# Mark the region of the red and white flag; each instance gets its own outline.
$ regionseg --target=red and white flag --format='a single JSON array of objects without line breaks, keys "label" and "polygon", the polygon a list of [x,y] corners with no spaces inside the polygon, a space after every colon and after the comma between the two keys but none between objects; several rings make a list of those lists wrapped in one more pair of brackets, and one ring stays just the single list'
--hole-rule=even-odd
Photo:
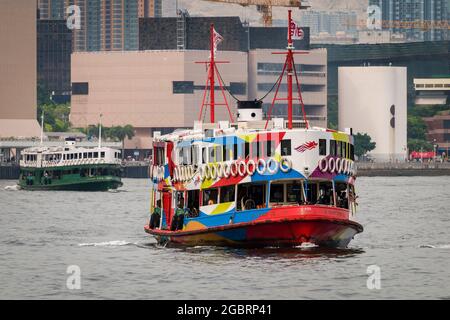
[{"label": "red and white flag", "polygon": [[224,40],[222,36],[214,29],[213,30],[213,41],[214,57],[216,56],[216,53],[218,45]]},{"label": "red and white flag", "polygon": [[290,26],[291,36],[292,40],[303,40],[304,36],[304,32],[302,28],[295,23],[295,21],[291,20],[291,28]]},{"label": "red and white flag", "polygon": [[301,145],[294,149],[297,151],[301,153],[302,153],[308,150],[311,150],[317,147],[318,146],[317,142],[313,141],[309,141]]}]

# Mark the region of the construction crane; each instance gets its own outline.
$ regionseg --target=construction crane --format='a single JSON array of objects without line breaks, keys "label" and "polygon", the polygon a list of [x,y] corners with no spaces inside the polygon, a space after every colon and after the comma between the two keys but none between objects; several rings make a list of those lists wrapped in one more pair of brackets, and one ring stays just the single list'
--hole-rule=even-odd
[{"label": "construction crane", "polygon": [[301,4],[304,1],[296,0],[206,0],[204,1],[227,3],[234,4],[238,4],[244,6],[256,5],[257,9],[262,15],[262,21],[264,26],[272,26],[272,7],[296,7],[300,9],[306,9],[311,6]]}]

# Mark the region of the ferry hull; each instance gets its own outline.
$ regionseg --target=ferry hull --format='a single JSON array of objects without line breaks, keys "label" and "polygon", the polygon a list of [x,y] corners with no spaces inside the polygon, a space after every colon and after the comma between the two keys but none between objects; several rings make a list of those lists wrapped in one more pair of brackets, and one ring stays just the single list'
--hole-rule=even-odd
[{"label": "ferry hull", "polygon": [[115,179],[103,179],[101,180],[95,180],[81,181],[69,183],[58,184],[58,183],[43,185],[42,184],[36,185],[27,185],[24,183],[19,183],[20,189],[29,190],[36,190],[34,191],[43,190],[47,190],[70,191],[106,191],[112,189],[116,189],[123,185],[122,181]]},{"label": "ferry hull", "polygon": [[215,246],[256,247],[265,247],[269,246],[278,247],[291,247],[298,246],[304,243],[312,243],[319,246],[338,248],[345,248],[356,234],[363,231],[363,227],[358,223],[351,221],[334,220],[317,218],[309,219],[304,217],[296,219],[287,219],[275,221],[262,221],[217,227],[193,231],[178,231],[174,232],[162,230],[150,230],[147,225],[144,231],[155,236],[159,243],[170,243],[188,246],[196,246],[200,245]]}]

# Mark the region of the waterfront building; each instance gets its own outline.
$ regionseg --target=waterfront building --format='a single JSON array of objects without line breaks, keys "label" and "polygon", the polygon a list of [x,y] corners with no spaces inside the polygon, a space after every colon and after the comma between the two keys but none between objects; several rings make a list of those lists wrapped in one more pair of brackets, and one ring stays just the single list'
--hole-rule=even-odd
[{"label": "waterfront building", "polygon": [[430,41],[449,40],[449,32],[448,28],[449,24],[450,4],[448,0],[411,0],[407,1],[403,0],[370,0],[368,4],[380,6],[382,18],[382,28],[397,33],[404,34],[407,40],[414,41]]},{"label": "waterfront building", "polygon": [[50,93],[54,92],[52,100],[62,103],[70,101],[71,82],[70,79],[70,61],[72,50],[72,34],[71,30],[67,28],[65,20],[37,20],[37,69],[38,85]]},{"label": "waterfront building", "polygon": [[0,138],[20,137],[27,138],[40,136],[40,127],[36,119],[36,103],[37,95],[36,91],[37,65],[36,52],[37,48],[36,15],[36,0],[1,0],[0,5],[0,18],[1,22],[0,35]]},{"label": "waterfront building", "polygon": [[450,113],[448,110],[447,112],[434,116],[435,117],[424,118],[428,130],[427,134],[427,138],[429,142],[433,143],[435,149],[434,151],[441,155],[444,153],[447,158],[449,156],[450,146]]},{"label": "waterfront building", "polygon": [[310,27],[311,36],[316,37],[322,34],[327,34],[331,36],[335,36],[340,33],[343,34],[356,36],[357,32],[357,13],[353,11],[324,11],[308,10],[299,12],[300,17],[299,22],[300,20],[303,26]]},{"label": "waterfront building", "polygon": [[376,148],[369,154],[378,161],[404,161],[407,157],[407,68],[401,67],[340,67],[338,71],[339,83],[339,130],[344,131],[348,128],[352,128],[354,133],[367,133],[376,144]]},{"label": "waterfront building", "polygon": [[432,78],[414,78],[414,86],[416,93],[415,103],[419,105],[445,105],[450,99],[450,76],[444,77],[440,76],[436,76]]},{"label": "waterfront building", "polygon": [[138,17],[140,18],[153,17],[161,17],[162,13],[162,4],[163,0],[138,0]]}]

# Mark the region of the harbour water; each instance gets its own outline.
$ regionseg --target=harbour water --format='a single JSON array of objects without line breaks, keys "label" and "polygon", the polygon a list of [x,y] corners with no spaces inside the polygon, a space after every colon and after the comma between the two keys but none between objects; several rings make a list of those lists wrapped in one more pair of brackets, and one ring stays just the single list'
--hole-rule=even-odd
[{"label": "harbour water", "polygon": [[[269,248],[257,250],[203,247],[187,248],[160,248],[142,229],[148,218],[149,204],[149,180],[124,179],[123,188],[113,192],[35,192],[15,190],[15,181],[0,180],[0,299],[384,299],[450,299],[450,198],[449,177],[360,177],[356,188],[359,194],[358,219],[366,229],[354,239],[347,250],[327,250],[309,247],[286,249]],[[77,266],[81,272],[81,289],[68,289],[68,266]],[[379,270],[381,289],[368,288],[368,269]]]}]

